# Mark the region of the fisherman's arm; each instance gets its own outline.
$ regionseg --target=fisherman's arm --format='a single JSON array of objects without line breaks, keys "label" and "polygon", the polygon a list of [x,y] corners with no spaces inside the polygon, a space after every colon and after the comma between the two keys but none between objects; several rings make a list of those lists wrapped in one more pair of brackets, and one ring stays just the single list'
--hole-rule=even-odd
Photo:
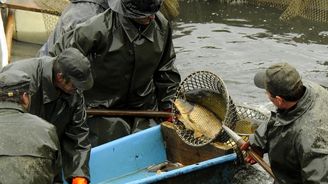
[{"label": "fisherman's arm", "polygon": [[47,42],[41,47],[37,54],[38,57],[47,55],[48,57],[49,55],[49,49],[53,47],[53,46],[60,36],[72,30],[79,24],[84,22],[90,18],[104,11],[99,5],[92,3],[86,2],[82,2],[84,3],[71,3],[67,6],[65,11],[63,11],[53,31],[48,38]]},{"label": "fisherman's arm", "polygon": [[[314,140],[311,136],[310,138],[309,132],[302,134],[308,134],[297,140],[301,141],[297,145],[297,149],[300,161],[302,172],[301,170],[302,176],[302,183],[320,184],[324,183],[328,183],[328,143],[327,145],[328,130],[325,130],[327,134],[323,135],[318,134],[314,136]],[[309,142],[313,142],[310,145]]]},{"label": "fisherman's arm", "polygon": [[88,126],[86,124],[86,111],[84,103],[84,99],[82,94],[76,94],[81,97],[79,101],[76,106],[74,114],[71,122],[66,129],[65,133],[65,137],[62,145],[63,153],[63,157],[64,177],[69,181],[76,177],[81,177],[85,178],[89,181],[89,167],[88,162],[89,164],[91,145],[88,138],[89,130]]},{"label": "fisherman's arm", "polygon": [[181,81],[181,78],[179,73],[174,63],[176,58],[176,56],[173,45],[172,36],[172,29],[170,24],[169,23],[168,34],[166,37],[166,42],[162,58],[156,73],[155,74],[154,79],[157,90],[157,96],[160,110],[164,110],[172,108],[171,105],[171,101],[169,100],[172,100]]},{"label": "fisherman's arm", "polygon": [[250,146],[259,148],[265,150],[266,148],[267,140],[266,133],[266,129],[267,127],[265,122],[258,127],[254,133],[255,134],[250,135],[249,139],[250,145]]},{"label": "fisherman's arm", "polygon": [[[268,152],[268,137],[267,139],[268,133],[268,126],[271,122],[272,124],[273,119],[270,119],[269,121],[261,123],[257,129],[255,130],[254,134],[250,135],[248,145],[248,146],[247,146],[244,146],[244,149],[248,149],[248,148],[249,145],[253,151],[258,155],[263,158],[263,154]],[[255,164],[256,162],[249,154],[247,157],[246,155],[245,161],[251,164]]]}]

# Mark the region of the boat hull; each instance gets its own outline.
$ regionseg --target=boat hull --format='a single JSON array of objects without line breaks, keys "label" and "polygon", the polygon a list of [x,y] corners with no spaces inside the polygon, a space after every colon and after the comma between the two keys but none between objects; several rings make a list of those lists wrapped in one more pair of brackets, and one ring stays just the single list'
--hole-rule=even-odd
[{"label": "boat hull", "polygon": [[166,161],[170,161],[170,159],[167,155],[168,148],[161,130],[161,126],[157,126],[122,138],[94,148],[92,149],[90,161],[91,183],[106,184],[106,183],[115,184],[127,183],[131,184],[144,183],[186,183],[230,183],[236,170],[235,160],[236,162],[236,155],[233,153],[192,164],[185,165],[184,167],[171,170],[167,172],[153,172],[146,169],[150,166],[162,163]]}]

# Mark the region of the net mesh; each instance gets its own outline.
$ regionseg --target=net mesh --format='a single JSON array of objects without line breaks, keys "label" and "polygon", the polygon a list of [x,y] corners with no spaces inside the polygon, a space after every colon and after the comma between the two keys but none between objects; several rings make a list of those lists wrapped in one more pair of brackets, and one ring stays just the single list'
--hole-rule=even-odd
[{"label": "net mesh", "polygon": [[[263,122],[265,122],[269,120],[269,116],[265,113],[250,107],[238,105],[237,107],[236,105],[237,114],[241,120],[248,120],[246,121],[240,121],[236,122],[236,126],[234,131],[239,133],[238,134],[245,140],[243,141],[248,141],[249,139],[249,135],[254,133],[255,129]],[[237,155],[239,164],[243,164],[246,153],[245,151],[242,151],[238,148],[236,143],[231,139],[228,139],[224,144],[231,146],[234,150]],[[251,125],[252,129],[249,128]]]},{"label": "net mesh", "polygon": [[297,17],[301,17],[310,20],[319,22],[328,23],[328,0],[248,0],[250,4],[251,3],[256,5],[273,7],[276,8],[283,10],[283,12],[281,16],[280,17],[281,20],[286,21],[290,20],[293,18]]},{"label": "net mesh", "polygon": [[[254,109],[250,107],[242,106],[237,106],[237,113],[240,119],[237,123],[236,121],[236,126],[234,131],[243,136],[248,137],[248,135],[253,134],[256,128],[263,122],[269,121],[268,120],[269,115],[267,115],[264,113],[258,110]],[[247,139],[248,141],[248,138],[244,138]]]},{"label": "net mesh", "polygon": [[51,34],[55,27],[58,21],[59,17],[54,15],[46,14],[42,14],[43,19],[47,35],[49,36]]},{"label": "net mesh", "polygon": [[[219,76],[207,71],[199,71],[191,74],[181,83],[178,90],[176,95],[176,99],[183,99],[195,103],[204,107],[208,110],[214,113],[221,121],[221,123],[233,129],[235,126],[235,122],[239,121],[237,114],[236,108],[232,100],[229,95],[224,83]],[[224,131],[221,126],[216,126],[205,121],[195,122],[201,126],[212,126],[209,129],[217,131],[217,136],[213,138],[209,138],[204,135],[200,137],[194,137],[194,131],[186,128],[184,124],[176,118],[173,122],[174,122],[178,134],[183,141],[188,144],[194,146],[203,146],[215,140],[223,142],[227,141],[229,137]],[[177,114],[180,113],[177,108],[173,108],[173,112]]]},{"label": "net mesh", "polygon": [[33,0],[38,6],[44,9],[50,10],[54,11],[56,15],[44,13],[42,15],[43,20],[45,27],[46,32],[48,36],[51,34],[54,29],[56,24],[57,24],[59,17],[59,16],[61,13],[69,3],[69,0]]},{"label": "net mesh", "polygon": [[179,5],[178,0],[164,0],[163,5],[162,5],[160,10],[167,19],[171,20],[175,18],[179,15]]},{"label": "net mesh", "polygon": [[280,20],[284,21],[288,21],[296,17],[300,17],[313,21],[325,23],[328,23],[328,0],[218,0],[223,3],[236,4],[249,4],[257,6],[270,7],[279,9],[283,11],[280,17]]},{"label": "net mesh", "polygon": [[42,8],[51,10],[59,12],[59,13],[63,11],[65,7],[69,4],[69,0],[33,0],[35,3],[36,4],[40,7],[42,7]]}]

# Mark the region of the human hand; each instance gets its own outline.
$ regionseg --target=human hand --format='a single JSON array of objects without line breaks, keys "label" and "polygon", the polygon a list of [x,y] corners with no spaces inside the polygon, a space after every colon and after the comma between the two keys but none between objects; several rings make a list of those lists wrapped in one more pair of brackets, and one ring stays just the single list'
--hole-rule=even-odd
[{"label": "human hand", "polygon": [[[173,115],[169,116],[168,117],[163,120],[166,121],[167,121],[172,123],[173,121]],[[172,112],[172,109],[170,108],[163,110],[166,112]]]},{"label": "human hand", "polygon": [[[257,155],[262,158],[263,158],[263,154],[264,154],[262,150],[262,149],[252,146],[249,148],[247,148],[252,150],[250,151],[254,152],[252,153]],[[245,160],[245,162],[250,164],[252,165],[257,163],[257,162],[251,155],[247,153],[247,154],[244,160]]]},{"label": "human hand", "polygon": [[247,154],[245,158],[244,159],[245,162],[251,165],[258,163],[257,162],[253,157]]},{"label": "human hand", "polygon": [[[256,160],[252,159],[254,158],[248,154],[247,155],[247,151],[244,159],[245,162],[250,164],[252,165],[256,163]],[[239,148],[241,151],[245,151],[249,149],[250,147],[250,142],[248,141],[243,144],[239,146]]]},{"label": "human hand", "polygon": [[72,179],[72,184],[88,184],[88,180],[86,178],[82,177],[76,177]]}]

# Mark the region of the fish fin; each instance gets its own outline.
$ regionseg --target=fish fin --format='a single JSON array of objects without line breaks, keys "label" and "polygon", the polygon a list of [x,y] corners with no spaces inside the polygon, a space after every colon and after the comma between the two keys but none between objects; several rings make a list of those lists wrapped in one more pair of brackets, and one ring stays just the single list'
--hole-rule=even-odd
[{"label": "fish fin", "polygon": [[187,119],[186,119],[181,115],[179,114],[177,117],[180,122],[182,122],[186,129],[192,130],[194,129],[190,126],[191,122]]},{"label": "fish fin", "polygon": [[195,138],[199,138],[200,137],[204,135],[202,133],[198,131],[194,131],[194,136]]}]

